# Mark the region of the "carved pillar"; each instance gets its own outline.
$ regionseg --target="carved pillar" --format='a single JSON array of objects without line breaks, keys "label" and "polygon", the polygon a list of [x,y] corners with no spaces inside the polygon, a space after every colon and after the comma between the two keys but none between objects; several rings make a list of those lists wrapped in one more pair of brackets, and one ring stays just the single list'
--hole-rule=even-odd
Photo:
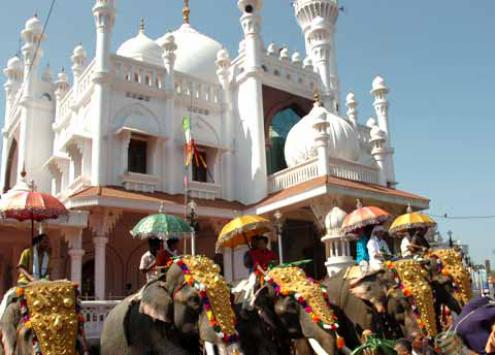
[{"label": "carved pillar", "polygon": [[95,263],[95,298],[102,301],[105,297],[106,287],[106,245],[109,239],[108,237],[110,233],[121,214],[121,210],[102,209],[93,213],[90,217],[89,223],[94,235],[93,240],[94,245]]},{"label": "carved pillar", "polygon": [[70,229],[65,232],[65,237],[68,243],[69,247],[68,253],[70,257],[70,278],[72,282],[77,283],[80,287],[82,279],[82,262],[85,252],[82,246],[82,229]]},{"label": "carved pillar", "polygon": [[341,232],[340,228],[346,214],[343,210],[338,207],[333,207],[327,215],[325,219],[325,224],[327,233],[321,240],[328,245],[327,250],[329,250],[327,257],[326,265],[329,276],[331,276],[348,266],[353,264],[353,260],[350,253],[350,247],[349,242]]}]

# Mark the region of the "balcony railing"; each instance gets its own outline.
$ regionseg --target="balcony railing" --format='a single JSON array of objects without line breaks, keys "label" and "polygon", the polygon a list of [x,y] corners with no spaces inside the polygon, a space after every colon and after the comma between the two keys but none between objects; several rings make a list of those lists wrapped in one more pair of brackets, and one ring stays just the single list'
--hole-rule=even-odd
[{"label": "balcony railing", "polygon": [[[268,179],[269,193],[273,193],[308,181],[319,176],[317,162],[317,158],[313,158],[292,168],[288,168],[271,175]],[[379,173],[377,168],[354,162],[338,159],[331,158],[329,165],[329,175],[341,178],[365,183],[378,184],[379,180]]]},{"label": "balcony railing", "polygon": [[88,341],[93,342],[99,340],[103,328],[103,324],[108,314],[120,301],[106,300],[101,301],[82,301],[82,312],[85,319],[85,331]]},{"label": "balcony railing", "polygon": [[205,199],[212,200],[220,198],[221,187],[218,184],[201,182],[190,181],[188,186],[190,193],[191,197],[201,199]]},{"label": "balcony railing", "polygon": [[312,179],[318,176],[317,158],[307,160],[307,161],[294,167],[285,169],[274,174],[269,177],[268,185],[270,193],[276,192],[299,184]]}]

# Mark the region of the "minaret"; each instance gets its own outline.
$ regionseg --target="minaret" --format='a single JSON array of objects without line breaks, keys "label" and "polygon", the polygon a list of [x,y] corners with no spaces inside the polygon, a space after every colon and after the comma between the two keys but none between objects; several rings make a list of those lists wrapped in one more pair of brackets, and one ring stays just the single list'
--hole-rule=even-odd
[{"label": "minaret", "polygon": [[379,174],[378,183],[383,186],[387,185],[386,167],[387,149],[385,146],[386,142],[386,134],[378,125],[374,125],[371,129],[370,134],[370,142],[372,145],[372,149],[371,154],[375,160],[379,169]]},{"label": "minaret", "polygon": [[96,29],[96,40],[95,71],[93,79],[95,84],[94,99],[93,106],[94,112],[92,116],[92,172],[91,183],[95,186],[102,186],[106,184],[107,156],[104,141],[105,132],[104,131],[105,123],[109,120],[110,112],[110,88],[111,62],[110,57],[112,33],[116,15],[115,0],[97,0],[93,9],[93,14],[95,19]]},{"label": "minaret", "polygon": [[[77,91],[80,77],[86,67],[87,53],[84,47],[80,44],[74,48],[73,53],[71,57],[72,66],[73,80],[73,84],[76,91]],[[76,94],[79,95],[79,93]]]},{"label": "minaret", "polygon": [[7,66],[3,71],[4,74],[7,80],[4,85],[6,101],[5,108],[5,122],[9,122],[10,116],[10,110],[15,101],[16,96],[21,85],[23,78],[23,64],[18,56],[14,56],[8,61]]},{"label": "minaret", "polygon": [[335,46],[335,29],[339,11],[337,0],[294,0],[295,15],[304,35],[307,55],[312,59],[313,66],[319,74],[321,80],[320,94],[325,107],[329,110],[335,113],[338,111],[339,93],[339,81],[336,63]]},{"label": "minaret", "polygon": [[237,181],[245,186],[241,191],[240,201],[248,204],[256,202],[266,197],[268,189],[265,145],[264,118],[261,73],[261,62],[263,47],[260,35],[261,21],[260,14],[262,6],[262,0],[238,0],[238,6],[242,14],[240,20],[244,36],[244,71],[238,79],[237,105],[240,122],[237,126],[243,131],[236,136],[240,137],[236,140],[237,148]]},{"label": "minaret", "polygon": [[346,97],[346,105],[348,109],[347,112],[347,116],[349,120],[355,129],[357,129],[358,123],[358,113],[357,108],[358,104],[356,100],[355,95],[354,93],[350,92]]},{"label": "minaret", "polygon": [[[216,64],[217,66],[217,74],[222,90],[222,123],[224,143],[228,148],[232,147],[235,134],[232,119],[233,115],[232,110],[231,79],[231,60],[228,51],[223,47],[217,54]],[[233,177],[235,174],[234,168],[235,161],[233,151],[233,149],[228,149],[223,156],[223,170],[228,172],[222,176],[224,177],[223,184],[224,188],[223,193],[226,200],[234,200],[234,192]]]},{"label": "minaret", "polygon": [[[19,103],[22,107],[18,148],[19,146],[18,157],[18,167],[25,167],[29,175],[33,173],[34,167],[29,164],[27,154],[29,146],[28,135],[29,127],[32,126],[33,109],[34,91],[34,86],[38,79],[38,68],[42,55],[41,44],[45,38],[41,21],[35,15],[26,22],[25,27],[21,32],[21,36],[24,43],[22,49],[24,67],[23,90],[22,96]],[[31,179],[33,176],[27,176]],[[18,179],[21,179],[19,174]]]},{"label": "minaret", "polygon": [[312,118],[312,128],[316,131],[315,140],[315,144],[317,152],[318,162],[318,176],[324,176],[326,177],[329,173],[329,157],[328,144],[330,136],[328,132],[328,129],[330,125],[326,118],[326,111],[322,107],[320,100],[319,94],[315,94],[315,100],[314,107],[311,113],[315,113],[315,117]]},{"label": "minaret", "polygon": [[396,185],[394,168],[393,155],[394,151],[391,144],[391,136],[389,128],[388,113],[389,103],[386,96],[390,90],[385,84],[384,80],[381,76],[377,76],[373,81],[372,86],[371,95],[374,96],[374,100],[373,104],[376,114],[379,128],[385,133],[386,140],[384,144],[385,164],[385,172],[387,184],[392,187]]}]

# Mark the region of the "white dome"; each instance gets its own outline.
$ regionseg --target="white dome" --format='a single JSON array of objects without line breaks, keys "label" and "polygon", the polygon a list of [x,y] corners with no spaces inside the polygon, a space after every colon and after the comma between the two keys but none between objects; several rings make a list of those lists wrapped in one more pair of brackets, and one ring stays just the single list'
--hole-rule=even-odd
[{"label": "white dome", "polygon": [[[176,70],[184,73],[207,81],[216,83],[218,80],[216,73],[217,68],[215,63],[217,54],[222,47],[220,43],[205,35],[200,33],[188,24],[183,24],[179,29],[173,32],[177,46],[175,68]],[[160,47],[164,43],[166,35],[156,40]]]},{"label": "white dome", "polygon": [[374,117],[371,117],[367,120],[366,125],[367,127],[371,128],[377,125],[377,121],[376,120]]},{"label": "white dome", "polygon": [[376,76],[372,83],[372,88],[371,93],[381,90],[386,92],[390,91],[389,90],[385,84],[384,78],[380,76]]},{"label": "white dome", "polygon": [[353,161],[358,161],[360,151],[357,133],[350,123],[344,119],[328,111],[319,104],[315,104],[311,112],[292,127],[287,136],[284,150],[286,163],[288,167],[292,167],[317,156],[315,141],[317,131],[313,128],[313,124],[323,116],[329,124],[328,132],[329,136],[329,144],[328,142],[329,154],[331,157]]},{"label": "white dome", "polygon": [[136,37],[130,39],[125,42],[121,45],[117,51],[117,54],[121,56],[130,58],[144,62],[160,66],[163,66],[162,54],[162,50],[158,44],[154,41],[145,35],[143,29],[141,29]]},{"label": "white dome", "polygon": [[73,56],[78,57],[87,57],[87,53],[84,47],[80,44],[76,46],[73,51]]},{"label": "white dome", "polygon": [[23,68],[22,63],[19,57],[17,56],[13,56],[15,57],[10,58],[7,63],[7,68],[10,69],[18,71],[22,71]]},{"label": "white dome", "polygon": [[371,129],[370,134],[371,142],[379,141],[383,141],[386,140],[386,134],[378,125],[374,125]]},{"label": "white dome", "polygon": [[328,213],[325,218],[325,226],[327,230],[327,232],[334,229],[339,229],[341,226],[343,221],[347,215],[347,213],[340,208],[335,206]]},{"label": "white dome", "polygon": [[42,30],[43,27],[41,22],[36,15],[26,21],[25,28],[25,29],[31,31],[36,34],[41,34]]}]

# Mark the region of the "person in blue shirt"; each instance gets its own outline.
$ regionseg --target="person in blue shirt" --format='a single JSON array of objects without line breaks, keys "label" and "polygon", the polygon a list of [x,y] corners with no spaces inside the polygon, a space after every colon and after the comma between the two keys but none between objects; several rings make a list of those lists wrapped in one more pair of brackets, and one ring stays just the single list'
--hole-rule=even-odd
[{"label": "person in blue shirt", "polygon": [[367,226],[361,229],[356,232],[359,237],[356,244],[356,263],[359,265],[364,263],[369,264],[369,256],[367,246],[367,244],[370,238],[371,233],[374,227],[373,225],[371,226]]}]

